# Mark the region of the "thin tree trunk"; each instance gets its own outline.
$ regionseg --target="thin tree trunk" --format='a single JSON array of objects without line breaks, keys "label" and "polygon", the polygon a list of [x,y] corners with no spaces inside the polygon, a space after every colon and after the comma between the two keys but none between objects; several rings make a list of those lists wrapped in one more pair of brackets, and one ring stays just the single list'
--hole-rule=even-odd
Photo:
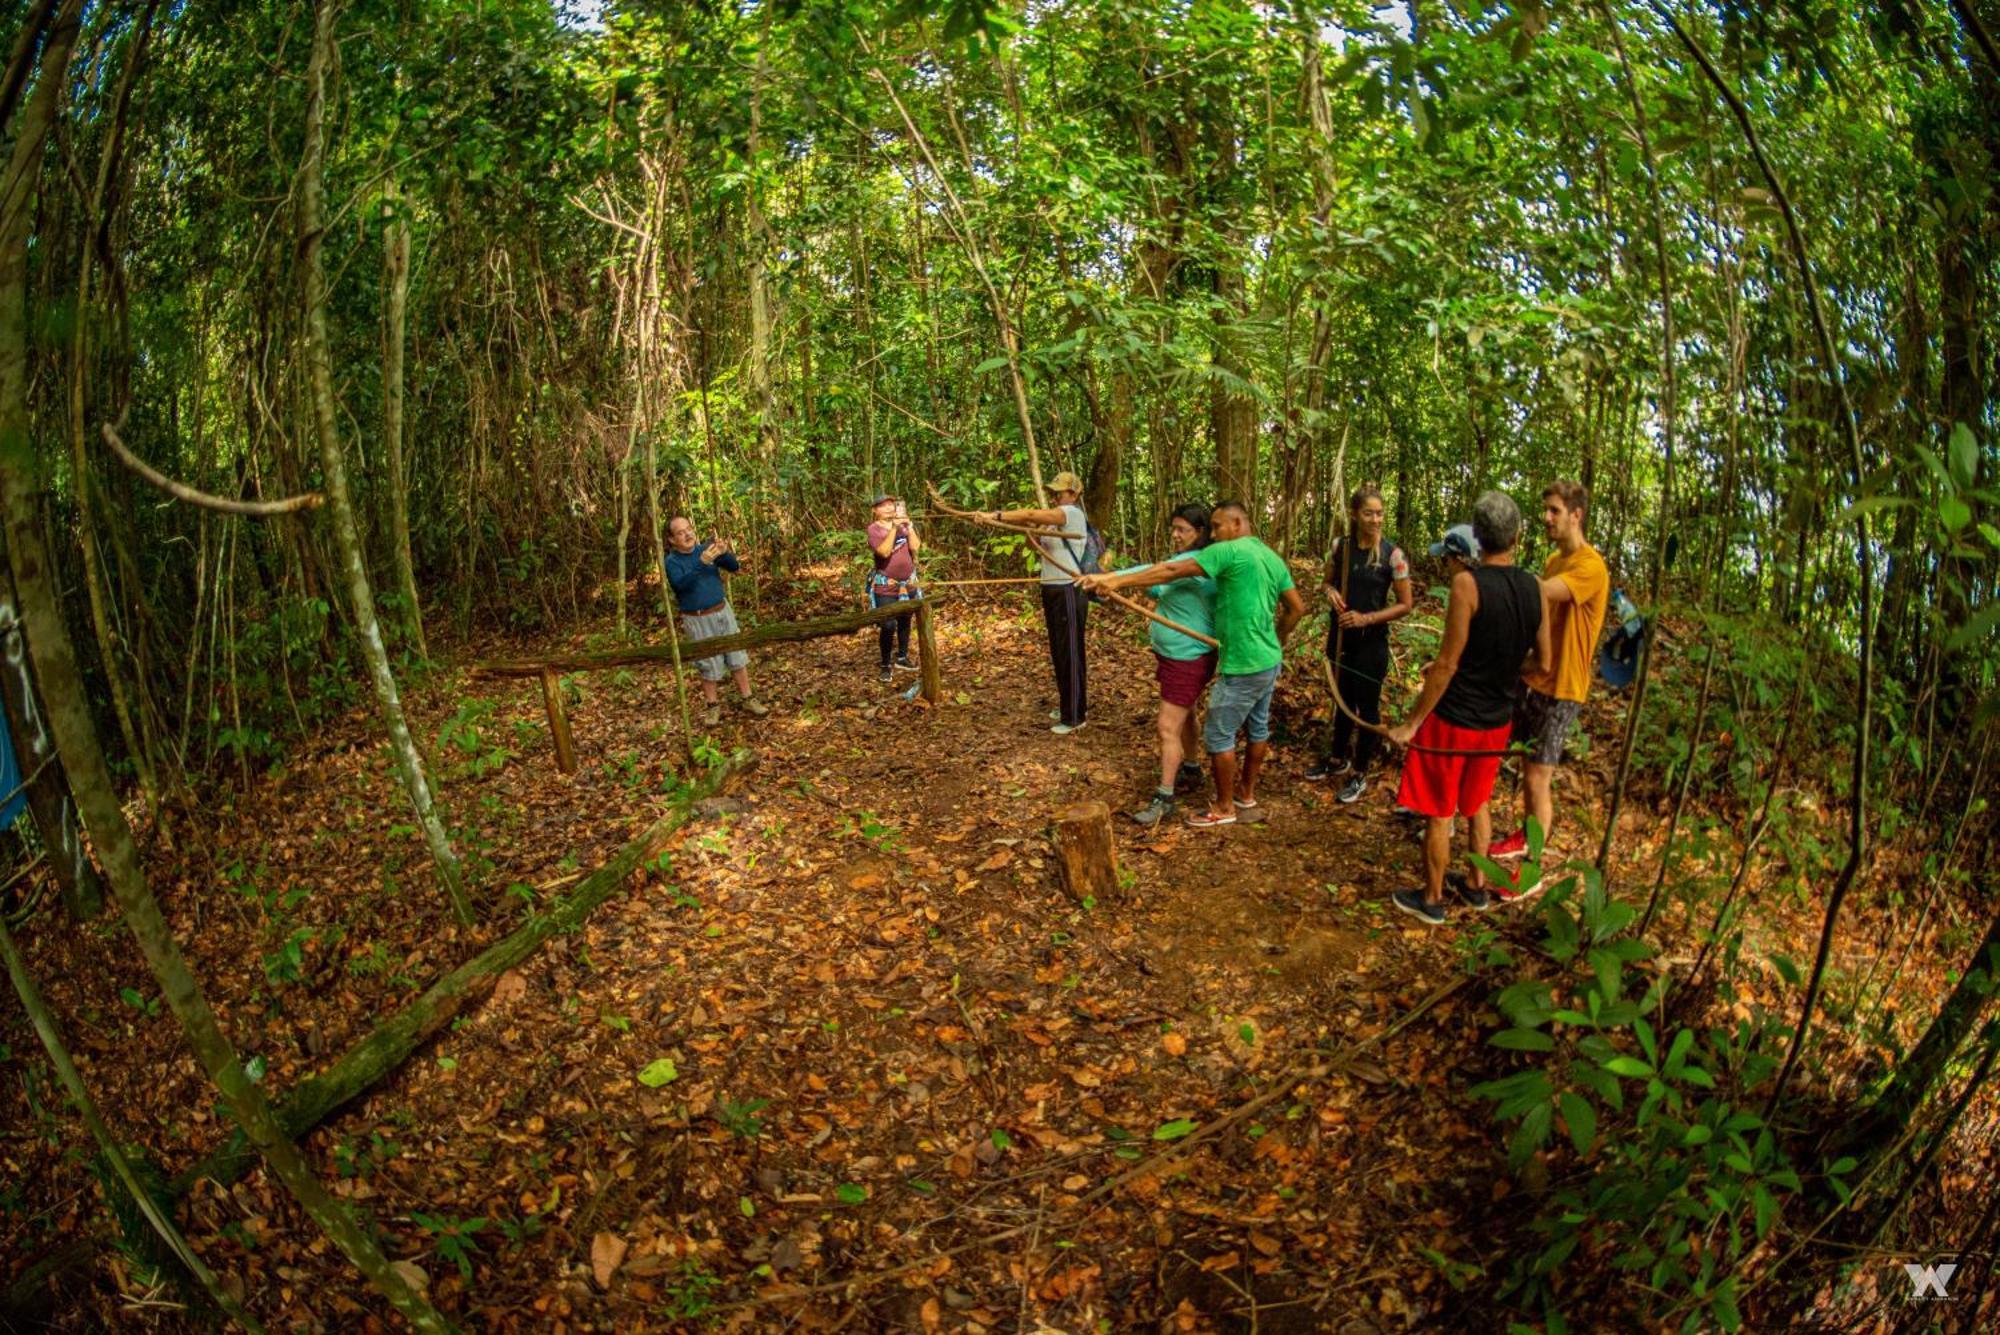
[{"label": "thin tree trunk", "polygon": [[262,1328],[209,1270],[144,1184],[139,1181],[122,1149],[102,1118],[64,1044],[54,1018],[38,988],[6,924],[6,915],[0,912],[0,954],[19,999],[45,1049],[61,1083],[99,1149],[103,1159],[125,1189],[132,1202],[174,1256],[198,1282],[214,1303],[247,1331],[261,1334]]},{"label": "thin tree trunk", "polygon": [[[1789,1049],[1763,1111],[1764,1121],[1770,1122],[1802,1055],[1805,1038],[1814,1015],[1841,909],[1859,874],[1866,850],[1869,745],[1872,716],[1875,583],[1872,539],[1868,514],[1858,508],[1853,517],[1858,578],[1859,644],[1847,855],[1830,890],[1815,958]],[[1866,484],[1866,458],[1844,371],[1824,312],[1805,236],[1785,186],[1765,154],[1747,108],[1677,17],[1655,6],[1731,111],[1778,206],[1788,244],[1804,293],[1823,369],[1836,400],[1840,425],[1848,447],[1854,500],[1863,498]]]},{"label": "thin tree trunk", "polygon": [[410,280],[411,234],[408,209],[393,177],[384,195],[389,214],[384,241],[385,333],[383,356],[384,400],[383,416],[391,526],[391,548],[398,589],[405,608],[408,629],[421,660],[430,660],[415,579],[408,510],[409,477],[404,457],[406,387],[407,310]]},{"label": "thin tree trunk", "polygon": [[117,634],[112,627],[95,526],[94,483],[86,446],[86,394],[89,312],[97,243],[108,225],[103,215],[110,181],[122,149],[124,117],[132,86],[144,57],[156,4],[156,0],[145,9],[129,45],[84,219],[86,236],[79,250],[69,385],[70,432],[82,563],[93,628],[114,713],[124,745],[131,758],[149,810],[157,820],[163,815],[149,737],[143,737],[134,721]]},{"label": "thin tree trunk", "polygon": [[384,718],[399,774],[459,922],[470,926],[476,919],[462,880],[462,872],[434,803],[421,758],[412,738],[378,623],[336,422],[331,353],[326,320],[327,291],[321,251],[324,237],[322,182],[325,142],[325,84],[333,48],[332,29],[334,0],[321,0],[308,73],[305,149],[297,179],[299,263],[303,273],[307,371],[329,511],[340,551],[356,632]]},{"label": "thin tree trunk", "polygon": [[748,369],[753,403],[757,414],[757,455],[761,480],[777,477],[780,442],[778,410],[771,374],[771,341],[775,319],[767,272],[767,259],[775,244],[763,207],[760,157],[762,110],[767,77],[771,11],[767,9],[753,74],[746,151],[748,177],[746,192],[749,245],[747,275],[750,309],[750,349]]},{"label": "thin tree trunk", "polygon": [[82,922],[96,916],[103,906],[103,885],[83,845],[81,825],[30,670],[28,652],[10,573],[0,569],[0,693],[21,773],[28,778],[26,791],[30,813],[56,879],[61,900],[74,921]]},{"label": "thin tree trunk", "polygon": [[[1677,386],[1673,292],[1662,196],[1651,147],[1648,118],[1616,18],[1606,10],[1606,17],[1633,111],[1641,156],[1646,166],[1656,255],[1661,322],[1659,354],[1663,389],[1661,415],[1664,460],[1660,516],[1649,580],[1649,601],[1657,607],[1662,592],[1667,534],[1673,505],[1677,448]],[[1611,855],[1646,698],[1657,636],[1647,636],[1642,643],[1618,766],[1609,797],[1605,825],[1596,860],[1598,871],[1608,887],[1611,877]]]},{"label": "thin tree trunk", "polygon": [[[870,71],[886,90],[913,144],[932,173],[950,209],[950,214],[940,213],[955,234],[984,289],[999,332],[1009,372],[1009,385],[1029,462],[1037,505],[1046,503],[1046,491],[1021,364],[1018,333],[1004,301],[990,276],[971,220],[889,77],[880,68]],[[874,54],[863,38],[863,51]]]},{"label": "thin tree trunk", "polygon": [[[38,678],[86,829],[133,936],[203,1068],[219,1089],[233,1116],[287,1188],[349,1258],[420,1331],[446,1331],[451,1328],[396,1272],[375,1242],[327,1192],[298,1150],[279,1130],[260,1089],[252,1082],[202,994],[144,877],[136,844],[126,824],[90,716],[40,527],[40,473],[29,450],[27,295],[28,225],[44,144],[54,121],[76,35],[81,0],[67,0],[48,34],[36,87],[14,134],[12,157],[0,198],[0,441],[12,442],[0,451],[0,514]],[[322,73],[330,40],[330,13],[323,11],[313,65]]]}]

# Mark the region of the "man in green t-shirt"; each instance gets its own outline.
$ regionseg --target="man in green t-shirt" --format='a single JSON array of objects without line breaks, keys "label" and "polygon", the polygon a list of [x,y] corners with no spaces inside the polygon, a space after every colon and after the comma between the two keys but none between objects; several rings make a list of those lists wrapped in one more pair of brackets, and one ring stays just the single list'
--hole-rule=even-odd
[{"label": "man in green t-shirt", "polygon": [[[1220,646],[1218,682],[1211,695],[1203,730],[1204,745],[1211,755],[1216,790],[1209,810],[1189,815],[1188,824],[1199,829],[1230,824],[1259,810],[1254,789],[1268,751],[1270,703],[1283,658],[1283,644],[1305,613],[1304,603],[1283,560],[1253,535],[1249,511],[1239,502],[1224,501],[1211,512],[1212,544],[1182,558],[1124,575],[1088,575],[1078,582],[1083,589],[1118,589],[1142,583],[1157,584],[1192,575],[1207,575],[1215,580],[1214,627]],[[1239,774],[1234,747],[1239,729],[1248,737],[1248,748]]]}]

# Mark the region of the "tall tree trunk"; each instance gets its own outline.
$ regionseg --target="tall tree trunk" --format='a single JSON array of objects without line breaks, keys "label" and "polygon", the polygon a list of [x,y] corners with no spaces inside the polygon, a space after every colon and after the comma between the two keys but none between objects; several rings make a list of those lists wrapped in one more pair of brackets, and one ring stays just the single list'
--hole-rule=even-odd
[{"label": "tall tree trunk", "polygon": [[83,845],[81,824],[34,682],[10,572],[0,571],[0,693],[20,770],[27,782],[28,806],[66,909],[78,923],[94,917],[103,907],[103,886]]},{"label": "tall tree trunk", "polygon": [[[234,1117],[287,1188],[349,1259],[422,1331],[451,1329],[391,1266],[377,1244],[327,1192],[298,1150],[279,1130],[267,1104],[215,1019],[143,874],[138,849],[123,816],[85,698],[41,530],[39,469],[30,444],[27,329],[28,226],[44,145],[54,121],[78,30],[81,0],[67,0],[48,31],[34,92],[21,114],[0,199],[0,516],[33,659],[59,749],[71,779],[83,821],[130,930],[204,1070],[216,1084]],[[323,71],[329,16],[323,13],[314,66]]]},{"label": "tall tree trunk", "polygon": [[408,630],[422,660],[429,659],[413,565],[408,510],[408,473],[404,459],[405,413],[405,358],[407,343],[407,315],[412,240],[408,208],[392,176],[385,193],[386,227],[384,242],[385,336],[383,355],[384,406],[383,416],[391,527],[391,551],[399,593],[405,606]]},{"label": "tall tree trunk", "polygon": [[313,424],[318,440],[329,513],[341,555],[356,632],[384,718],[398,772],[457,918],[467,926],[476,921],[458,863],[433,800],[421,757],[411,736],[378,622],[336,422],[331,353],[326,320],[327,289],[321,252],[324,237],[323,172],[325,145],[325,83],[331,59],[334,0],[320,0],[309,66],[304,153],[297,179],[299,264],[302,271],[306,354]]},{"label": "tall tree trunk", "polygon": [[752,84],[746,150],[747,167],[746,200],[749,240],[747,275],[751,343],[748,370],[753,403],[757,416],[757,454],[761,479],[775,479],[779,465],[780,426],[771,368],[771,344],[775,318],[766,265],[774,246],[771,229],[763,209],[761,172],[762,110],[768,73],[769,9],[759,44]]},{"label": "tall tree trunk", "polygon": [[259,1333],[263,1330],[192,1249],[170,1217],[136,1175],[126,1155],[102,1117],[64,1043],[54,1017],[33,978],[6,924],[5,915],[0,913],[0,956],[18,997],[51,1062],[66,1093],[95,1142],[106,1165],[167,1248],[218,1306],[248,1332]]},{"label": "tall tree trunk", "polygon": [[94,276],[93,261],[108,224],[105,214],[109,185],[122,150],[124,117],[132,85],[144,57],[155,6],[149,4],[128,47],[84,220],[86,235],[79,251],[69,386],[71,441],[81,555],[92,625],[120,735],[133,764],[149,810],[157,820],[162,813],[150,734],[136,722],[125,678],[119,639],[113,626],[97,542],[95,484],[87,450],[86,392],[90,301]]},{"label": "tall tree trunk", "polygon": [[863,429],[863,491],[870,498],[879,492],[876,434],[876,405],[878,377],[878,353],[873,305],[872,270],[865,232],[858,212],[850,216],[851,243],[854,249],[854,267],[856,290],[866,354],[866,393],[862,411]]}]

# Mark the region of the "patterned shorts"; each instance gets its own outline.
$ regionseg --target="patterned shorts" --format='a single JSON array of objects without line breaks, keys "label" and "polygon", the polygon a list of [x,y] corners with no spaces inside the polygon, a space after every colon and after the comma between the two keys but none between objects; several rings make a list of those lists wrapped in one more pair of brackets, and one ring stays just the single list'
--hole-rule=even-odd
[{"label": "patterned shorts", "polygon": [[1529,747],[1528,762],[1552,766],[1561,764],[1567,738],[1576,723],[1582,702],[1558,699],[1523,685],[1518,685],[1512,723],[1514,740]]}]

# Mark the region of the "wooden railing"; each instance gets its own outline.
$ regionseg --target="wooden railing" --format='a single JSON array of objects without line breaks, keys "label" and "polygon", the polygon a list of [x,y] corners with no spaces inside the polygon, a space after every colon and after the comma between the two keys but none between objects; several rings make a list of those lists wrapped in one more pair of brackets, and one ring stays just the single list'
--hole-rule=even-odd
[{"label": "wooden railing", "polygon": [[931,706],[940,703],[941,675],[936,650],[932,608],[940,599],[927,596],[906,602],[807,620],[768,623],[724,636],[673,645],[630,647],[598,653],[558,655],[537,659],[488,660],[469,666],[473,676],[502,677],[532,677],[540,679],[558,766],[563,773],[574,773],[576,766],[575,749],[562,698],[558,674],[617,668],[686,662],[765,645],[802,641],[846,634],[906,614],[915,613],[920,652],[920,694]]}]

